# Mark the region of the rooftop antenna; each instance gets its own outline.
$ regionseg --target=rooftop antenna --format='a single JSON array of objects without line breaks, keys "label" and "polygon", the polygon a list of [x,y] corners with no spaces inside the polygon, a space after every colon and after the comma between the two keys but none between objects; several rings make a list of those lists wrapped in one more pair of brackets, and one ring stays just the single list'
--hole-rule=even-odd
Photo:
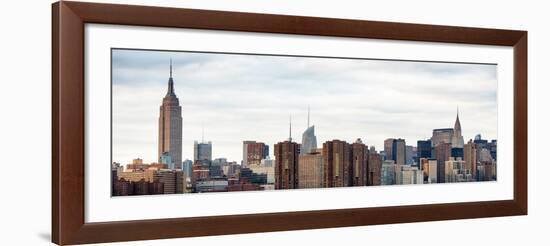
[{"label": "rooftop antenna", "polygon": [[291,121],[292,119],[290,114],[289,116],[289,142],[293,141],[292,140],[291,134],[292,130],[292,126]]},{"label": "rooftop antenna", "polygon": [[308,103],[308,109],[307,124],[308,129],[310,125],[310,106]]},{"label": "rooftop antenna", "polygon": [[168,90],[167,95],[173,95],[174,93],[173,83],[172,72],[172,60],[170,57],[170,76],[168,82]]},{"label": "rooftop antenna", "polygon": [[202,125],[202,143],[204,143],[204,125]]}]

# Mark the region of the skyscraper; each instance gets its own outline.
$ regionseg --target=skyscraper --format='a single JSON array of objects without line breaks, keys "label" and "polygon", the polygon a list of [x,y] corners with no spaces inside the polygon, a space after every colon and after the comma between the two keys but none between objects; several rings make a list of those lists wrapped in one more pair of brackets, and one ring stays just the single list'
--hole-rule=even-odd
[{"label": "skyscraper", "polygon": [[331,140],[333,141],[328,141],[323,144],[322,152],[323,156],[323,187],[341,187],[350,186],[352,174],[351,155],[351,151],[350,144],[344,141],[338,140]]},{"label": "skyscraper", "polygon": [[381,168],[381,185],[391,185],[396,184],[396,165],[393,160],[386,160],[382,163]]},{"label": "skyscraper", "polygon": [[368,169],[367,165],[368,161],[369,153],[368,147],[362,143],[361,139],[357,139],[357,141],[351,145],[352,151],[352,179],[351,186],[367,186]]},{"label": "skyscraper", "polygon": [[208,164],[209,166],[212,159],[212,144],[209,140],[209,142],[204,142],[204,141],[200,143],[198,141],[194,141],[194,160],[192,160],[196,162],[198,161],[202,163],[204,165]]},{"label": "skyscraper", "polygon": [[170,76],[168,82],[168,88],[167,93],[163,99],[161,107],[160,105],[158,144],[158,160],[160,161],[163,154],[169,156],[174,166],[181,165],[182,159],[182,110],[177,97],[174,91],[174,84],[172,76],[172,63],[170,60]]},{"label": "skyscraper", "polygon": [[298,167],[299,179],[298,177],[299,188],[321,188],[323,179],[323,158],[321,153],[322,151],[321,149],[317,149],[305,154],[300,153],[299,158],[299,169]]},{"label": "skyscraper", "polygon": [[298,164],[299,158],[300,144],[296,143],[292,141],[292,136],[291,119],[290,117],[289,126],[289,137],[287,141],[281,142],[274,145],[275,165],[275,189],[293,189],[298,188],[298,182],[299,168]]},{"label": "skyscraper", "polygon": [[438,172],[437,167],[437,160],[435,159],[428,159],[428,183],[437,183],[437,176]]},{"label": "skyscraper", "polygon": [[410,145],[406,145],[405,163],[405,164],[410,165],[414,164],[416,160],[416,157],[417,151],[415,147]]},{"label": "skyscraper", "polygon": [[423,184],[423,176],[422,172],[419,168],[415,166],[406,165],[401,167],[401,179],[399,184]]},{"label": "skyscraper", "polygon": [[265,144],[261,142],[251,141],[243,141],[243,165],[244,167],[248,167],[250,165],[259,165],[264,158],[269,154],[265,153],[268,149]]},{"label": "skyscraper", "polygon": [[380,185],[381,183],[381,173],[382,161],[382,157],[380,154],[376,153],[375,149],[371,147],[369,151],[369,156],[367,166],[368,166],[368,170],[367,185],[369,186],[373,186]]},{"label": "skyscraper", "polygon": [[308,127],[302,136],[302,142],[300,152],[302,154],[307,154],[317,149],[317,142],[315,134],[315,126],[313,125],[310,126],[310,110],[308,105],[308,116],[307,125]]},{"label": "skyscraper", "polygon": [[417,159],[424,158],[431,158],[432,156],[432,149],[431,140],[418,140],[417,143]]},{"label": "skyscraper", "polygon": [[466,144],[464,146],[464,154],[465,168],[470,171],[470,172],[475,179],[477,168],[477,147],[475,143],[471,140]]},{"label": "skyscraper", "polygon": [[434,149],[434,156],[437,161],[437,182],[440,183],[444,183],[445,181],[445,162],[448,161],[451,156],[451,144],[449,143],[439,143]]},{"label": "skyscraper", "polygon": [[384,141],[384,146],[385,160],[394,160],[393,157],[393,146],[394,140],[393,138],[389,138],[385,140]]},{"label": "skyscraper", "polygon": [[434,147],[439,144],[442,143],[451,143],[453,134],[453,128],[442,128],[440,129],[433,129],[433,132],[431,140],[432,147]]},{"label": "skyscraper", "polygon": [[392,160],[394,160],[396,164],[400,165],[404,165],[406,162],[406,144],[404,139],[395,139],[393,140],[392,149]]},{"label": "skyscraper", "polygon": [[280,142],[274,145],[275,165],[275,189],[293,189],[298,188],[298,171],[299,151],[300,145],[294,142],[293,143],[290,138],[288,141]]},{"label": "skyscraper", "polygon": [[464,146],[464,140],[461,131],[461,126],[459,118],[458,110],[457,108],[457,113],[455,123],[454,125],[452,138],[451,140],[452,148],[463,148]]}]

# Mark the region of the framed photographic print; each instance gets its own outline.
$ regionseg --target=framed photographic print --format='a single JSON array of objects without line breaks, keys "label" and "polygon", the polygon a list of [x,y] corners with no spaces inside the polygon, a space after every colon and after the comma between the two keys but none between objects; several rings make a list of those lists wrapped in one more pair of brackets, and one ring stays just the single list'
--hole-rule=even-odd
[{"label": "framed photographic print", "polygon": [[52,229],[53,241],[59,245],[367,225],[518,215],[527,215],[527,31],[521,31],[292,16],[61,1],[53,4],[52,35]]}]

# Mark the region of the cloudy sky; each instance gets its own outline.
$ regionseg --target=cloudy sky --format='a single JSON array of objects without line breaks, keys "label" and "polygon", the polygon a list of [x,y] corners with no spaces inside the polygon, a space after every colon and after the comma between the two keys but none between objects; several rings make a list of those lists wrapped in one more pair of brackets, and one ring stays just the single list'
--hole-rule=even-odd
[{"label": "cloudy sky", "polygon": [[386,138],[404,138],[408,145],[416,145],[417,140],[431,137],[432,129],[453,127],[458,105],[465,142],[479,132],[484,138],[493,139],[497,137],[497,82],[496,65],[395,61],[277,56],[124,50],[114,49],[112,55],[112,86],[113,162],[130,163],[133,158],[140,157],[147,163],[157,161],[157,148],[159,107],[166,92],[169,74],[169,60],[173,60],[173,75],[175,90],[182,106],[183,124],[183,159],[192,159],[193,141],[201,140],[204,127],[204,141],[213,141],[213,158],[223,157],[240,162],[242,158],[242,140],[255,140],[269,144],[272,157],[273,144],[289,138],[289,116],[292,116],[292,138],[299,142],[307,124],[307,107],[311,106],[311,122],[315,127],[318,145],[328,140],[339,139],[351,142],[358,138],[380,150]]}]

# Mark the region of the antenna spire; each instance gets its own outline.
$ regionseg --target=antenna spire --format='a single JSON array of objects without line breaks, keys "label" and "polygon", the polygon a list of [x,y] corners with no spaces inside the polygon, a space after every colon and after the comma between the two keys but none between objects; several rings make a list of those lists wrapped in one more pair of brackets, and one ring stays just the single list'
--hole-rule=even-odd
[{"label": "antenna spire", "polygon": [[310,106],[308,103],[308,109],[307,124],[308,129],[310,125]]},{"label": "antenna spire", "polygon": [[289,116],[289,142],[292,142],[292,136],[291,138],[292,128],[292,122],[291,124],[292,118],[290,114]]},{"label": "antenna spire", "polygon": [[202,127],[202,143],[204,143],[204,124]]},{"label": "antenna spire", "polygon": [[167,95],[172,95],[176,94],[174,92],[173,82],[172,73],[172,60],[170,57],[170,76],[168,82],[168,90]]}]

